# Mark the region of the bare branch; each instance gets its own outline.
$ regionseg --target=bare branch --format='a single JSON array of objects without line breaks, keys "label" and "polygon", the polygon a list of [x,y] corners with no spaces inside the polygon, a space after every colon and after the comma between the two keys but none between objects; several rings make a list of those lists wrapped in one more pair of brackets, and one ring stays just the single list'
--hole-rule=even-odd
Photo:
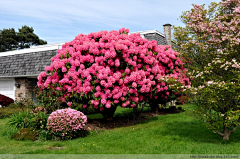
[{"label": "bare branch", "polygon": [[229,133],[233,133],[235,130],[236,132],[237,126],[236,126],[230,131],[229,132]]},{"label": "bare branch", "polygon": [[223,137],[224,135],[224,134],[216,130],[214,130],[216,133]]}]

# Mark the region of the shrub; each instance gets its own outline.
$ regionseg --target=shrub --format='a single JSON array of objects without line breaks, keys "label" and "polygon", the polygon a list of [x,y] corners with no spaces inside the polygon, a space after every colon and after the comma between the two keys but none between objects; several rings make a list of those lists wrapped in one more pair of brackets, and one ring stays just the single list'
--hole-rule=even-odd
[{"label": "shrub", "polygon": [[46,127],[47,123],[48,115],[42,112],[32,113],[31,113],[24,111],[25,112],[20,112],[17,114],[12,115],[9,120],[6,124],[7,132],[11,138],[14,135],[16,135],[17,131],[19,135],[21,129],[26,128],[28,128],[35,132],[40,133],[42,133],[40,132],[48,129]]},{"label": "shrub", "polygon": [[30,128],[23,128],[19,130],[11,137],[11,139],[20,140],[29,140],[34,141],[38,139],[38,132],[37,132],[34,130]]},{"label": "shrub", "polygon": [[[7,107],[0,108],[0,119],[8,118],[15,114],[18,114],[19,112],[28,111],[28,108],[32,106],[26,106],[21,104],[21,105],[14,103],[12,103]],[[36,108],[40,109],[38,108],[45,109],[39,106]],[[38,111],[36,110],[32,109],[34,110],[32,111]]]},{"label": "shrub", "polygon": [[[54,104],[54,101],[62,100],[61,101],[71,107],[73,103],[82,103],[84,108],[92,106],[101,113],[106,120],[112,118],[117,106],[132,108],[136,106],[138,102],[144,101],[155,100],[159,103],[165,103],[170,100],[170,96],[176,95],[176,90],[181,93],[185,86],[190,85],[189,80],[185,75],[186,71],[183,67],[183,64],[177,53],[168,46],[159,46],[155,40],[151,41],[144,39],[138,34],[132,34],[128,35],[129,30],[124,28],[117,31],[103,31],[96,33],[91,33],[87,35],[80,34],[72,41],[64,44],[61,49],[57,51],[57,55],[51,59],[52,65],[45,67],[45,72],[41,72],[38,77],[39,96],[45,103]],[[173,78],[175,83],[181,83],[181,89],[173,90],[168,83],[168,78]],[[163,76],[166,81],[161,80]]]},{"label": "shrub", "polygon": [[31,99],[27,98],[23,98],[20,93],[19,95],[18,93],[18,96],[19,98],[15,100],[15,103],[12,103],[10,104],[6,107],[1,108],[0,111],[0,119],[8,118],[15,114],[18,114],[19,112],[28,111],[28,109],[33,109],[35,107]]},{"label": "shrub", "polygon": [[94,114],[98,113],[93,106],[90,106],[86,108],[83,108],[83,104],[73,103],[73,104],[72,108],[81,112],[85,114],[85,115]]},{"label": "shrub", "polygon": [[33,90],[36,95],[36,96],[38,100],[45,108],[47,113],[49,113],[49,114],[54,111],[58,109],[68,108],[67,104],[62,102],[62,100],[60,100],[59,95],[60,92],[57,91],[53,89],[39,89],[38,86],[35,86],[34,90]]},{"label": "shrub", "polygon": [[49,115],[44,113],[44,112],[39,111],[37,112],[32,114],[31,117],[28,122],[30,123],[30,127],[37,131],[47,130],[46,125],[47,127],[47,122]]},{"label": "shrub", "polygon": [[74,110],[74,109],[69,108],[67,109],[63,109],[57,110],[53,112],[49,115],[47,123],[47,127],[51,133],[55,136],[60,138],[61,139],[72,139],[80,136],[84,136],[85,135],[85,131],[84,127],[87,121],[87,118],[82,112]]},{"label": "shrub", "polygon": [[14,103],[14,100],[4,95],[0,94],[0,105],[4,107],[8,106],[9,104]]},{"label": "shrub", "polygon": [[48,129],[43,129],[45,130],[41,130],[39,133],[39,135],[38,140],[42,141],[53,140],[54,138],[54,136],[50,133]]},{"label": "shrub", "polygon": [[2,108],[0,108],[0,119],[8,118],[12,116],[14,114],[16,114],[22,111],[22,109],[14,106],[16,105],[12,103],[12,105],[11,103],[8,107]]},{"label": "shrub", "polygon": [[44,112],[42,113],[46,112],[46,109],[43,107],[37,107],[33,109],[32,109],[30,113],[37,113]]},{"label": "shrub", "polygon": [[25,127],[25,128],[29,126],[30,125],[26,122],[27,120],[27,116],[30,117],[27,115],[30,115],[26,112],[20,112],[17,114],[12,115],[6,124],[8,128],[9,127],[14,128],[20,130],[20,129]]},{"label": "shrub", "polygon": [[32,98],[28,97],[22,97],[22,93],[19,93],[18,96],[18,98],[16,98],[15,103],[17,106],[18,107],[22,109],[24,112],[25,107],[26,108],[29,109],[27,108],[33,109],[35,106],[33,100],[32,102]]}]

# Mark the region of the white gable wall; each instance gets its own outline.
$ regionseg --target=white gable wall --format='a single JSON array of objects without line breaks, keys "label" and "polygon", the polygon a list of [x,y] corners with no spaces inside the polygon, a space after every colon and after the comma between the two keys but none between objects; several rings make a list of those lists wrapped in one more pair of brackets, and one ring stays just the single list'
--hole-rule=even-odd
[{"label": "white gable wall", "polygon": [[15,99],[15,79],[13,78],[0,78],[0,94],[4,95],[13,99],[14,101]]}]

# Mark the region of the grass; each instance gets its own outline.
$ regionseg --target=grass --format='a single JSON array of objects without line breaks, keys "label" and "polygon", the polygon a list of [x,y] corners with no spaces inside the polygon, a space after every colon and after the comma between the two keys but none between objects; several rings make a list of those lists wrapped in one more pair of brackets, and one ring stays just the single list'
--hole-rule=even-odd
[{"label": "grass", "polygon": [[[4,135],[3,137],[4,125],[9,119],[0,119],[0,154],[75,154],[240,154],[240,130],[238,130],[231,135],[229,142],[223,142],[220,136],[207,129],[203,122],[196,120],[189,116],[183,113],[176,114],[160,115],[138,124],[126,127],[116,128],[112,130],[107,130],[103,132],[95,132],[84,138],[80,138],[69,141],[47,141],[43,142],[19,141],[11,140]],[[117,110],[116,115],[119,113],[126,113],[130,110],[121,108]],[[182,107],[186,109],[191,109],[195,106],[190,104],[186,104]],[[92,115],[88,118],[101,117],[98,115]],[[55,147],[63,147],[63,149],[52,149]]]}]

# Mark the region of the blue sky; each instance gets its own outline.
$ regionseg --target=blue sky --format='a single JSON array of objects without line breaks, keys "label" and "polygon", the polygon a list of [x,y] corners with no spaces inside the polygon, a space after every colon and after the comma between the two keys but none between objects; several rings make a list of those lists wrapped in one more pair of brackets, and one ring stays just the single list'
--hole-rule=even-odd
[{"label": "blue sky", "polygon": [[[11,28],[15,28],[16,30],[24,25],[30,26],[34,28],[35,32],[41,39],[46,40],[50,44],[71,41],[80,33],[86,34],[103,30],[118,30],[123,27],[125,28],[129,28],[131,33],[132,32],[157,29],[158,31],[163,32],[163,24],[169,23],[176,26],[184,26],[180,20],[177,20],[183,12],[191,9],[193,4],[204,4],[208,5],[213,1],[209,0],[40,0],[0,0],[0,30]],[[219,2],[221,0],[215,0],[215,2]]]}]

